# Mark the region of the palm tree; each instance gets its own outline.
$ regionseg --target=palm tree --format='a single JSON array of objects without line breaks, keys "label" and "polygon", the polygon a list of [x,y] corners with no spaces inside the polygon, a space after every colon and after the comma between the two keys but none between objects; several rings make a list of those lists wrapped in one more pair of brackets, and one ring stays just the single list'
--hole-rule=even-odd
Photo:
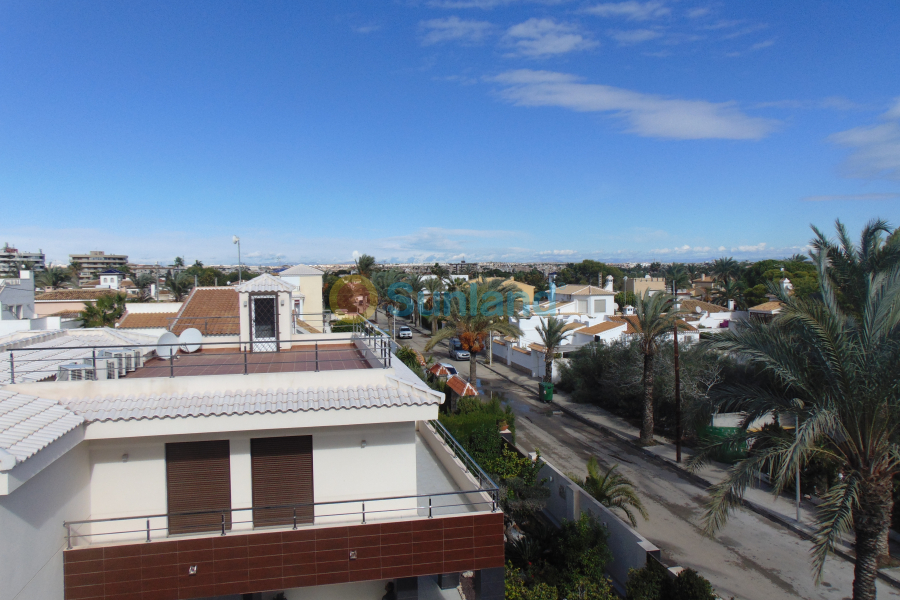
[{"label": "palm tree", "polygon": [[551,316],[545,321],[542,317],[540,325],[536,329],[542,343],[545,347],[545,373],[543,381],[548,383],[552,381],[552,368],[553,362],[557,349],[567,338],[573,334],[573,331],[567,329],[568,325],[564,321]]},{"label": "palm tree", "polygon": [[436,335],[438,322],[442,309],[442,295],[440,300],[439,296],[444,291],[444,283],[442,279],[438,277],[434,277],[425,280],[425,289],[429,292],[432,304],[432,309],[430,318],[432,335]]},{"label": "palm tree", "polygon": [[173,260],[173,265],[176,269],[184,267],[184,261],[183,257],[178,256]]},{"label": "palm tree", "polygon": [[182,301],[186,295],[190,292],[193,287],[193,278],[188,274],[184,272],[180,272],[173,276],[171,272],[167,272],[165,280],[166,287],[174,297],[176,301]]},{"label": "palm tree", "polygon": [[376,260],[373,256],[366,254],[362,254],[355,261],[357,273],[367,278],[371,278],[372,274],[372,271],[376,264]]},{"label": "palm tree", "polygon": [[[455,337],[459,338],[462,348],[470,353],[469,383],[475,384],[477,363],[476,358],[477,352],[482,350],[488,337],[494,333],[517,337],[524,335],[518,326],[509,322],[506,313],[506,296],[519,290],[516,286],[499,280],[492,280],[487,282],[471,282],[464,291],[466,302],[455,296],[450,306],[450,314],[444,318],[450,324],[434,334],[425,347],[426,351],[430,350],[441,341]],[[500,313],[494,314],[498,299],[500,303]],[[464,306],[467,301],[472,305]]]},{"label": "palm tree", "polygon": [[151,299],[151,287],[155,282],[155,277],[145,273],[134,277],[132,281],[139,293],[139,301],[146,302]]},{"label": "palm tree", "polygon": [[658,293],[651,295],[647,289],[644,294],[636,297],[634,328],[637,330],[635,335],[639,342],[640,350],[644,357],[643,374],[643,410],[640,443],[644,445],[653,445],[654,417],[653,394],[653,363],[661,342],[665,336],[671,333],[674,317],[669,313],[673,303],[672,297],[666,294]]},{"label": "palm tree", "polygon": [[420,293],[425,289],[425,281],[420,274],[407,275],[405,282],[409,285],[402,293],[413,301],[413,323],[421,327],[420,303],[419,300]]},{"label": "palm tree", "polygon": [[677,289],[681,288],[682,289],[690,286],[691,280],[687,270],[683,264],[679,263],[672,263],[666,270],[666,277],[672,285],[673,295],[677,293]]},{"label": "palm tree", "polygon": [[865,226],[860,236],[859,246],[854,245],[848,234],[845,226],[838,219],[835,224],[840,242],[835,243],[816,227],[812,227],[816,237],[810,242],[815,252],[822,253],[830,264],[826,272],[832,287],[837,291],[839,301],[844,309],[857,316],[862,316],[866,301],[865,290],[867,289],[866,280],[875,274],[889,272],[900,263],[900,229],[892,230],[889,224],[881,219],[874,219]]},{"label": "palm tree", "polygon": [[126,293],[118,293],[105,295],[98,298],[94,304],[86,304],[80,315],[84,327],[112,327],[119,318],[124,314],[126,306]]},{"label": "palm tree", "polygon": [[745,303],[743,293],[745,286],[741,281],[727,279],[717,283],[713,291],[713,303],[722,306],[727,306],[729,300],[735,301],[735,307],[739,310],[745,307]]},{"label": "palm tree", "polygon": [[[900,265],[888,273],[874,272],[863,278],[858,297],[862,311],[858,317],[838,303],[832,280],[843,276],[844,264],[829,266],[830,247],[824,246],[813,256],[819,273],[819,300],[791,297],[774,287],[785,307],[772,323],[749,321],[734,331],[724,332],[703,343],[710,349],[740,355],[754,367],[769,374],[742,384],[723,385],[716,403],[717,408],[744,413],[741,431],[718,445],[731,448],[752,436],[745,429],[757,416],[794,413],[799,424],[796,435],[786,438],[754,431],[762,449],[735,464],[723,481],[713,487],[705,525],[710,532],[720,528],[758,472],[769,472],[776,495],[789,486],[802,464],[819,457],[839,461],[842,475],[822,496],[823,501],[815,515],[817,525],[812,551],[815,576],[820,581],[826,558],[842,534],[852,529],[856,533],[853,600],[873,600],[876,596],[875,581],[879,557],[884,553],[893,505],[893,479],[900,471],[900,401],[896,392],[900,384]],[[712,449],[698,455],[694,464],[700,465]]]},{"label": "palm tree", "polygon": [[733,257],[723,257],[714,260],[711,270],[711,274],[719,281],[723,282],[729,280],[738,280],[740,273],[740,265]]},{"label": "palm tree", "polygon": [[636,492],[633,483],[626,477],[617,472],[618,464],[612,466],[605,473],[601,473],[597,459],[592,455],[587,464],[588,476],[583,480],[570,473],[566,475],[580,486],[602,505],[613,510],[619,510],[624,514],[633,527],[637,527],[637,519],[631,509],[636,510],[645,520],[649,518],[648,514]]},{"label": "palm tree", "polygon": [[198,259],[199,260],[195,260],[195,263],[191,266],[201,270],[204,266],[202,262]]},{"label": "palm tree", "polygon": [[51,266],[41,273],[36,280],[39,285],[46,289],[55,289],[70,281],[71,274],[67,269],[60,267],[55,267]]},{"label": "palm tree", "polygon": [[77,261],[71,260],[68,266],[69,276],[72,283],[74,287],[80,288],[81,264]]},{"label": "palm tree", "polygon": [[405,280],[406,274],[401,271],[394,269],[376,272],[371,279],[376,289],[378,296],[378,304],[385,308],[385,312],[390,315],[390,328],[393,333],[395,317],[394,310],[398,303],[395,299],[398,295],[402,295],[402,290],[398,290],[395,286]]}]

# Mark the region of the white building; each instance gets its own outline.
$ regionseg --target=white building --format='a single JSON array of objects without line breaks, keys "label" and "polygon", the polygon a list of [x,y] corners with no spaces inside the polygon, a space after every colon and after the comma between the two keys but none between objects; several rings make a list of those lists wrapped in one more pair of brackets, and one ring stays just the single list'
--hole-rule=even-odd
[{"label": "white building", "polygon": [[263,275],[238,289],[239,335],[204,336],[200,349],[187,345],[169,360],[153,336],[107,329],[49,332],[39,339],[17,338],[1,348],[0,377],[0,598],[170,598],[174,600],[283,592],[288,599],[378,598],[387,582],[395,582],[399,598],[416,598],[419,586],[455,587],[458,572],[475,570],[483,600],[500,600],[504,593],[503,515],[498,509],[495,484],[473,463],[461,464],[452,439],[436,421],[443,394],[433,391],[388,351],[390,341],[370,331],[310,336],[279,327],[281,300],[291,298],[281,279]]},{"label": "white building", "polygon": [[[45,256],[41,249],[38,253],[21,251],[5,243],[0,250],[0,276],[15,276],[21,268],[37,272],[45,270]],[[26,266],[30,264],[30,269]]]}]

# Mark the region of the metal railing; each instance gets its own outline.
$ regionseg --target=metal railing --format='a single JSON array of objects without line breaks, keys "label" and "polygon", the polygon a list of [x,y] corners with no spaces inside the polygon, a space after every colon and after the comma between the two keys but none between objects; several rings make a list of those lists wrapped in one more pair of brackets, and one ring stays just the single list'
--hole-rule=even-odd
[{"label": "metal railing", "polygon": [[[161,373],[156,377],[205,374],[196,372],[207,368],[213,374],[223,374],[222,367],[230,374],[244,374],[277,372],[285,364],[285,371],[314,371],[343,369],[346,362],[357,361],[367,363],[349,368],[371,368],[370,358],[383,369],[391,366],[391,352],[388,337],[354,333],[349,338],[304,336],[302,340],[281,340],[272,343],[274,347],[294,344],[295,348],[282,348],[268,352],[250,351],[257,341],[244,340],[225,342],[200,342],[200,351],[187,352],[184,343],[147,345],[127,344],[84,346],[26,347],[4,352],[0,359],[0,383],[4,382],[8,373],[10,383],[45,380],[59,373],[61,367],[81,366],[94,373],[86,379],[118,379],[121,370],[106,366],[107,361],[117,360],[110,353],[123,350],[139,350],[143,357],[140,363],[134,362],[128,372],[141,371],[142,377],[153,371]],[[159,356],[158,351],[167,348],[174,350],[167,356]],[[369,353],[356,347],[359,340],[368,349]],[[354,344],[354,348],[340,347],[342,342]],[[336,363],[343,363],[335,369],[330,366]]]},{"label": "metal railing", "polygon": [[491,478],[442,424],[437,420],[433,420],[428,423],[434,428],[437,435],[441,437],[455,455],[464,465],[466,472],[477,478],[480,487],[495,490],[493,495],[496,502],[498,500],[497,493],[499,493],[499,489],[496,483]]},{"label": "metal railing", "polygon": [[[73,541],[104,536],[116,536],[141,534],[144,542],[152,542],[154,533],[165,532],[163,538],[172,535],[211,534],[226,536],[230,532],[238,533],[250,531],[249,527],[233,532],[233,525],[246,525],[273,528],[272,519],[268,522],[253,517],[254,512],[271,511],[292,511],[292,519],[279,518],[273,527],[297,529],[302,526],[314,526],[316,517],[327,520],[338,518],[348,518],[345,520],[332,522],[336,526],[348,523],[351,516],[363,525],[374,516],[389,516],[393,513],[408,513],[403,518],[420,517],[433,518],[435,511],[445,514],[460,514],[446,510],[464,507],[494,511],[498,511],[498,487],[487,488],[483,486],[478,489],[400,496],[393,496],[350,500],[247,507],[235,509],[164,513],[126,517],[66,521],[62,524],[66,530],[67,549],[73,549]],[[78,526],[127,522],[140,523],[140,528],[132,527],[110,531],[83,533],[78,532]],[[172,517],[199,517],[212,516],[217,525],[213,527],[210,521],[196,526],[179,524],[177,533],[169,533]],[[315,515],[310,522],[304,522],[305,515],[314,514],[317,507],[336,506],[352,506],[353,510]],[[405,501],[414,500],[416,505],[387,508],[372,508],[372,503]],[[433,504],[434,499],[453,496],[463,497],[466,501],[447,504]],[[234,518],[236,513],[250,513],[250,519],[238,520]],[[166,520],[165,526],[151,526],[151,520]],[[477,495],[476,499],[468,499],[473,494]]]}]

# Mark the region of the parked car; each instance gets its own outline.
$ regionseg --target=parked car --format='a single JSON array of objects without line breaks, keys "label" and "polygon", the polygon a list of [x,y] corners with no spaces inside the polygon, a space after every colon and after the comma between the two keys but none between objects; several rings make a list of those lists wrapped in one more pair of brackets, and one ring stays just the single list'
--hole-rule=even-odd
[{"label": "parked car", "polygon": [[400,326],[398,333],[398,337],[401,339],[413,339],[413,334],[409,326]]},{"label": "parked car", "polygon": [[449,343],[450,348],[449,353],[450,357],[456,360],[470,360],[470,354],[468,351],[463,349],[460,340],[457,338],[452,338]]}]

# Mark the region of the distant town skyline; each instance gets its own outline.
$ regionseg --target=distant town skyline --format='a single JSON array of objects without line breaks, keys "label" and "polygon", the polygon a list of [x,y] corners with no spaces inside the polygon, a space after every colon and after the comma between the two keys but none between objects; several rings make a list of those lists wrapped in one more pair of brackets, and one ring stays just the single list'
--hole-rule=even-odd
[{"label": "distant town skyline", "polygon": [[80,4],[50,1],[4,4],[0,70],[0,239],[30,252],[42,248],[52,262],[93,249],[126,254],[138,262],[166,261],[177,255],[206,262],[237,262],[230,236],[238,234],[247,264],[316,263],[351,260],[355,250],[389,262],[579,260],[703,260],[725,255],[746,260],[803,253],[813,223],[830,232],[837,217],[855,232],[874,216],[900,223],[900,92],[893,74],[900,71],[900,6],[887,0],[857,4],[747,3],[659,0],[600,1],[434,0],[392,3],[310,1],[305,3],[179,2]]}]

